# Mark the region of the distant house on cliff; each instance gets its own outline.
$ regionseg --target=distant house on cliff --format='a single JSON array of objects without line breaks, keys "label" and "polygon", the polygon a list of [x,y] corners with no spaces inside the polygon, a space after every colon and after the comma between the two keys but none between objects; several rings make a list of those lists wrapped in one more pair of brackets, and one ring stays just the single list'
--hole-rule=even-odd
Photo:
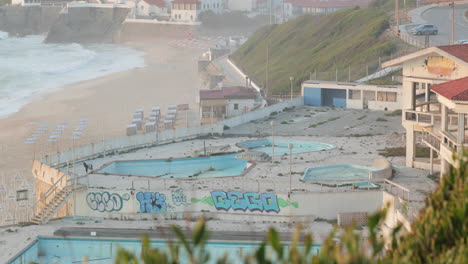
[{"label": "distant house on cliff", "polygon": [[291,18],[307,14],[320,15],[329,14],[337,11],[341,9],[359,7],[367,7],[373,0],[284,0],[284,12],[286,17]]},{"label": "distant house on cliff", "polygon": [[11,5],[16,6],[37,6],[41,5],[41,0],[11,0]]},{"label": "distant house on cliff", "polygon": [[168,14],[168,12],[167,5],[165,0],[142,0],[137,2],[136,7],[135,14],[136,12],[136,17],[160,17]]},{"label": "distant house on cliff", "polygon": [[232,11],[245,11],[250,12],[254,10],[256,6],[256,0],[228,0],[227,4],[227,8]]},{"label": "distant house on cliff", "polygon": [[216,14],[220,14],[224,11],[225,7],[225,0],[173,0],[172,3],[171,18],[176,21],[193,22],[198,20],[200,13],[207,11],[211,11]]}]

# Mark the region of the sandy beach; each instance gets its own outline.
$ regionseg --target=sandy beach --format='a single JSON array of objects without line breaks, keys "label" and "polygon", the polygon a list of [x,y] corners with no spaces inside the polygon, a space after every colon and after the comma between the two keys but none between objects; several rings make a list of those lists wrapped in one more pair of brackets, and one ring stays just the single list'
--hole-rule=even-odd
[{"label": "sandy beach", "polygon": [[[7,201],[14,201],[17,192],[10,186],[32,187],[31,163],[34,153],[39,155],[58,149],[63,150],[72,146],[72,142],[69,138],[73,130],[82,118],[89,118],[88,125],[80,139],[76,144],[85,144],[112,137],[124,136],[126,125],[131,123],[132,114],[135,109],[142,108],[146,111],[150,111],[151,107],[160,106],[164,113],[168,105],[177,104],[189,104],[191,112],[189,120],[193,123],[197,123],[197,117],[198,107],[196,101],[201,82],[197,72],[197,59],[203,50],[199,48],[181,48],[170,44],[176,41],[185,41],[170,39],[153,41],[147,39],[143,41],[125,42],[123,45],[145,52],[145,67],[112,74],[104,77],[67,86],[60,90],[36,98],[18,112],[6,118],[0,120],[0,187],[4,186],[8,190],[7,197],[0,197],[0,201],[6,205],[0,207],[0,211],[10,211],[8,207],[16,204]],[[43,135],[35,146],[24,144],[25,140],[38,128],[31,122],[37,122],[49,125],[49,131]],[[68,125],[58,144],[46,142],[50,132],[62,121],[69,121]],[[30,199],[35,194],[29,194]]]}]

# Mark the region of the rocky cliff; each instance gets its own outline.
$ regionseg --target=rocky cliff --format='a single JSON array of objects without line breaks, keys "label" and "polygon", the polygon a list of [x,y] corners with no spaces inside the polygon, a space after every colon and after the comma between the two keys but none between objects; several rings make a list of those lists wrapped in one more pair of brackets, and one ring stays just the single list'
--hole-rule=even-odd
[{"label": "rocky cliff", "polygon": [[70,7],[61,13],[59,18],[55,21],[50,29],[45,42],[52,43],[77,42],[80,43],[97,43],[114,42],[114,38],[116,34],[120,29],[121,25],[124,21],[130,9],[125,7],[100,7],[97,5],[92,6]]},{"label": "rocky cliff", "polygon": [[4,6],[0,8],[0,31],[8,32],[13,35],[26,35],[47,33],[52,24],[57,20],[60,14],[61,7],[57,7],[49,6],[45,7],[37,6],[26,7],[16,6]]}]

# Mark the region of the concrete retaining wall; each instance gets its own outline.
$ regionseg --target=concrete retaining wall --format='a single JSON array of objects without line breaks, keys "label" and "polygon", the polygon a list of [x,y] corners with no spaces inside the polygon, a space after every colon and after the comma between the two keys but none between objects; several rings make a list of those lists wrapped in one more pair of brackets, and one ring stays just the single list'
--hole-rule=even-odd
[{"label": "concrete retaining wall", "polygon": [[238,116],[220,121],[218,124],[227,125],[225,126],[233,127],[241,125],[249,122],[267,117],[273,112],[278,112],[283,111],[284,108],[289,107],[295,107],[304,105],[304,97],[298,97],[291,100],[276,104],[263,108]]},{"label": "concrete retaining wall", "polygon": [[273,220],[279,217],[285,219],[289,217],[304,218],[313,218],[318,217],[326,219],[336,219],[338,213],[358,212],[373,213],[382,207],[382,191],[371,191],[328,193],[293,193],[289,199],[286,193],[268,193],[221,190],[210,190],[154,189],[149,190],[139,189],[132,189],[130,185],[128,190],[114,189],[93,189],[83,190],[77,193],[77,215],[82,216],[121,219],[169,219],[181,217],[186,213],[206,213],[215,218],[235,220],[245,220],[250,218],[265,217],[265,220]]},{"label": "concrete retaining wall", "polygon": [[384,159],[376,159],[373,161],[373,165],[372,167],[380,169],[376,171],[371,171],[371,176],[373,180],[382,180],[391,178],[393,174],[392,165],[388,160]]}]

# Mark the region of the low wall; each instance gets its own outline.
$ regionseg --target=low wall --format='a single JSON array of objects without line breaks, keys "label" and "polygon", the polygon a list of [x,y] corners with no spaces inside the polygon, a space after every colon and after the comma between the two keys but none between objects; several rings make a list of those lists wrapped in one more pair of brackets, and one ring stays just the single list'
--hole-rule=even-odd
[{"label": "low wall", "polygon": [[[227,61],[233,68],[236,71],[245,79],[246,79],[247,75],[238,67],[228,58]],[[261,90],[261,88],[255,83],[251,81],[251,79],[250,78],[250,82],[253,88],[255,88],[259,93]]]},{"label": "low wall", "polygon": [[176,219],[188,214],[198,214],[202,213],[214,218],[231,220],[262,219],[272,221],[279,219],[289,219],[289,217],[302,218],[313,218],[336,219],[338,213],[359,212],[373,213],[381,208],[382,202],[382,191],[343,192],[339,193],[293,193],[289,199],[286,193],[262,192],[245,192],[241,190],[230,191],[226,190],[203,190],[163,189],[159,188],[148,190],[134,188],[126,190],[88,188],[77,193],[77,216],[98,217],[117,219]]},{"label": "low wall", "polygon": [[276,104],[266,107],[238,116],[220,121],[218,124],[227,125],[225,126],[233,127],[237,126],[256,120],[268,117],[273,112],[278,112],[283,111],[284,108],[289,107],[295,107],[304,105],[304,98],[301,96],[288,101]]},{"label": "low wall", "polygon": [[393,174],[392,163],[385,159],[374,159],[372,167],[379,169],[380,170],[375,171],[371,171],[371,178],[374,180],[382,180],[391,178]]}]

